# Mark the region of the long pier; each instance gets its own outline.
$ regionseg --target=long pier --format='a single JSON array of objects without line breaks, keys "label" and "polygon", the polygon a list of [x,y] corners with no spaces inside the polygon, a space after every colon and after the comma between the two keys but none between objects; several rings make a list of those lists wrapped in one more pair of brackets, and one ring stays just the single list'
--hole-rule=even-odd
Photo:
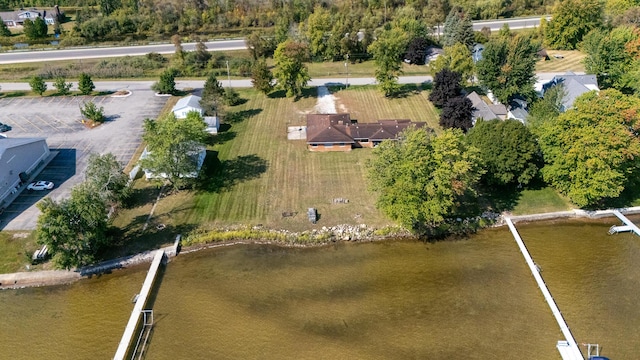
[{"label": "long pier", "polygon": [[613,210],[612,213],[622,221],[626,225],[618,226],[613,226],[609,229],[611,234],[615,233],[624,232],[633,232],[637,235],[640,235],[640,228],[639,228],[619,211],[617,210]]},{"label": "long pier", "polygon": [[505,218],[507,224],[513,235],[528,266],[556,320],[566,340],[558,341],[556,346],[563,360],[585,360],[569,328],[545,283],[538,269],[510,218]]},{"label": "long pier", "polygon": [[159,268],[165,256],[165,250],[158,250],[155,255],[142,287],[141,291],[136,301],[132,312],[113,360],[124,360],[128,353],[140,321],[141,316],[147,303],[150,294],[157,276]]}]

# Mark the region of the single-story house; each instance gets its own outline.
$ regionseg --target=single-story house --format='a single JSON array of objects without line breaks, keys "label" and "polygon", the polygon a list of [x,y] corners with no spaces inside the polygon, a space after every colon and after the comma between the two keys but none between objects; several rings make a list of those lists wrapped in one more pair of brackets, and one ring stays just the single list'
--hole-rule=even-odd
[{"label": "single-story house", "polygon": [[200,105],[201,97],[193,95],[189,95],[180,99],[172,109],[172,111],[177,119],[182,119],[186,118],[188,113],[192,111],[196,111],[200,116],[204,116],[204,111]]},{"label": "single-story house", "polygon": [[599,89],[596,75],[587,74],[583,75],[578,75],[572,72],[567,72],[567,74],[554,76],[552,80],[542,85],[542,95],[544,98],[544,93],[551,88],[558,85],[562,85],[565,93],[560,108],[561,111],[565,111],[571,108],[576,98],[587,92],[594,91],[599,91]]},{"label": "single-story house", "polygon": [[0,137],[0,209],[6,208],[9,204],[8,198],[19,190],[20,186],[30,178],[41,163],[45,161],[50,155],[50,150],[44,138],[10,138]]},{"label": "single-story house", "polygon": [[[204,163],[206,156],[206,147],[200,145],[197,150],[190,154],[196,162],[196,171],[188,174],[180,174],[180,178],[195,178],[198,176],[201,169]],[[147,169],[143,169],[145,176],[146,180],[155,179],[167,178],[168,177],[166,173],[157,174]],[[150,156],[151,152],[145,147],[142,154],[141,153],[140,159],[144,159]]]},{"label": "single-story house", "polygon": [[40,10],[33,8],[27,10],[21,9],[16,11],[6,12],[0,12],[0,16],[5,24],[9,27],[23,26],[25,19],[33,20],[32,21],[39,17],[43,18],[47,25],[54,25],[56,19],[60,19],[62,17],[62,13],[57,5],[50,9]]},{"label": "single-story house", "polygon": [[182,119],[186,118],[188,113],[194,111],[198,113],[203,119],[207,125],[206,131],[211,134],[217,134],[219,130],[220,124],[218,116],[210,117],[204,116],[204,111],[200,105],[201,97],[193,95],[190,95],[180,99],[172,109],[172,111],[177,119]]},{"label": "single-story house", "polygon": [[427,123],[421,122],[415,122],[405,119],[380,120],[375,123],[357,123],[357,121],[352,121],[349,114],[309,114],[307,117],[307,143],[309,151],[350,151],[354,148],[368,147],[373,148],[383,141],[397,139],[398,134],[410,126],[425,127]]},{"label": "single-story house", "polygon": [[472,120],[474,124],[477,119],[481,118],[485,120],[490,120],[495,119],[506,120],[508,113],[507,108],[502,104],[487,104],[475,91],[467,95],[467,97],[472,103],[473,107]]}]

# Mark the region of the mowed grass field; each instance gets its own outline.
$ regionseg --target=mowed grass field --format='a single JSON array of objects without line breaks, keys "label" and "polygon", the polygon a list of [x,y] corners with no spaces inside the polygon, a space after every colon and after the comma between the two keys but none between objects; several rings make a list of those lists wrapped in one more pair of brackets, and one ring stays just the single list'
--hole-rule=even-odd
[{"label": "mowed grass field", "polygon": [[[375,196],[367,190],[365,163],[371,155],[371,149],[356,149],[350,152],[317,153],[307,151],[305,140],[287,140],[287,127],[306,124],[306,114],[315,112],[316,89],[309,89],[299,101],[281,97],[269,97],[250,89],[241,89],[240,93],[247,103],[230,109],[224,131],[215,136],[206,161],[207,177],[196,190],[182,191],[165,196],[159,200],[149,227],[151,232],[165,233],[177,228],[186,231],[234,225],[262,225],[269,228],[297,231],[341,224],[365,224],[378,227],[394,224],[375,208]],[[339,112],[351,112],[359,122],[368,122],[380,119],[405,118],[415,121],[426,121],[435,128],[438,121],[435,110],[427,99],[428,93],[416,89],[403,98],[388,100],[374,86],[337,91],[334,95]],[[114,223],[131,235],[138,236],[150,204],[146,203],[131,209],[123,210]],[[158,194],[154,184],[139,179],[135,185],[141,191]],[[309,207],[318,208],[319,220],[316,225],[309,223],[306,212]],[[156,232],[157,224],[164,224],[167,228]],[[347,199],[346,203],[335,203],[333,199]],[[149,200],[154,195],[145,195]]]},{"label": "mowed grass field", "polygon": [[[576,50],[571,51],[567,50],[548,50],[549,60],[539,60],[536,65],[536,72],[563,72],[567,71],[578,72],[585,72],[585,69],[583,61],[586,56],[586,54]],[[554,55],[561,56],[561,58],[554,57]]]}]

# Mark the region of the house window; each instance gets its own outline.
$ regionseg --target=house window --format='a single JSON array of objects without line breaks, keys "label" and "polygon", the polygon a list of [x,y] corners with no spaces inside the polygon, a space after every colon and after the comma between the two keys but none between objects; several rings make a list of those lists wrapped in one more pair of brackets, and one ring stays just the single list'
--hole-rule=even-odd
[{"label": "house window", "polygon": [[312,144],[310,145],[314,148],[317,148],[318,146],[318,144]]},{"label": "house window", "polygon": [[325,143],[324,146],[326,148],[331,148],[333,147],[333,143]]},{"label": "house window", "polygon": [[363,139],[359,140],[361,143],[365,143],[369,142],[369,139]]},{"label": "house window", "polygon": [[345,146],[345,143],[340,143],[340,146],[343,147]]}]

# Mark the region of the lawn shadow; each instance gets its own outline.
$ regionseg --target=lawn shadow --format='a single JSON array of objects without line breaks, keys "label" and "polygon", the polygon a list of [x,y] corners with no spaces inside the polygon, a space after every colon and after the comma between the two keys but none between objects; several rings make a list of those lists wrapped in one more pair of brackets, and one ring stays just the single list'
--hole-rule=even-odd
[{"label": "lawn shadow", "polygon": [[145,251],[156,249],[173,242],[178,234],[187,234],[196,228],[197,224],[167,224],[161,223],[153,216],[145,230],[144,225],[148,218],[148,214],[143,214],[135,217],[129,224],[122,228],[113,227],[109,229],[109,235],[112,239],[112,246],[104,251],[100,256],[104,259],[110,259],[139,253]]},{"label": "lawn shadow", "polygon": [[393,98],[405,98],[411,95],[419,94],[423,89],[421,85],[417,84],[401,84],[398,90],[390,97]]},{"label": "lawn shadow", "polygon": [[286,91],[284,90],[277,90],[273,91],[268,94],[267,95],[268,98],[274,99],[285,98],[286,96]]},{"label": "lawn shadow", "polygon": [[[302,89],[302,93],[300,96],[296,96],[292,99],[295,101],[300,100],[298,99],[313,97],[317,97],[317,88],[315,87],[305,87]],[[286,96],[286,91],[284,90],[277,90],[272,92],[267,95],[267,96],[272,99],[281,98],[285,98]]]},{"label": "lawn shadow", "polygon": [[231,111],[226,114],[224,118],[225,123],[230,124],[239,123],[262,112],[261,107],[256,109],[252,109],[237,111]]},{"label": "lawn shadow", "polygon": [[223,192],[241,182],[260,177],[268,169],[268,162],[254,154],[241,156],[234,159],[220,161],[217,151],[208,151],[198,184],[196,188],[200,190],[216,192]]},{"label": "lawn shadow", "polygon": [[[206,145],[209,146],[213,146],[218,144],[222,144],[234,139],[237,135],[238,134],[234,131],[224,130],[226,131],[220,132],[220,131],[216,134],[212,135],[207,138]],[[222,124],[227,126],[229,129],[231,126],[227,124]]]},{"label": "lawn shadow", "polygon": [[3,98],[7,98],[22,97],[27,95],[27,92],[25,91],[11,91],[9,92],[1,93],[0,97]]},{"label": "lawn shadow", "polygon": [[146,186],[142,188],[134,188],[131,193],[131,194],[125,202],[124,204],[124,208],[132,208],[145,205],[154,202],[157,197],[161,187]]},{"label": "lawn shadow", "polygon": [[482,207],[497,213],[501,213],[505,211],[512,211],[517,204],[521,196],[521,189],[518,189],[517,186],[495,186],[491,187],[485,184],[481,189],[480,203]]},{"label": "lawn shadow", "polygon": [[632,206],[640,200],[640,188],[635,184],[629,184],[625,189],[617,198],[609,198],[605,199],[600,203],[593,206],[594,209],[611,208],[621,208],[628,207]]}]

